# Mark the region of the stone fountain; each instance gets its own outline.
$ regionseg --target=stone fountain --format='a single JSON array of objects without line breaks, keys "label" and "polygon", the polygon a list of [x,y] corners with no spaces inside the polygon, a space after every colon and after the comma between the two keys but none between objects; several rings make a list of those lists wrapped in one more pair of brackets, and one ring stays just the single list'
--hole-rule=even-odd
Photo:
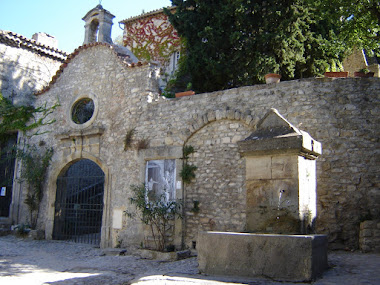
[{"label": "stone fountain", "polygon": [[238,143],[240,154],[246,158],[246,184],[247,194],[246,227],[247,233],[219,232],[203,232],[199,234],[197,246],[199,267],[200,271],[209,274],[234,275],[252,277],[261,276],[283,281],[293,281],[300,282],[313,280],[327,268],[327,236],[315,234],[315,223],[317,214],[316,205],[317,198],[316,183],[316,159],[322,152],[320,143],[315,140],[307,133],[296,128],[275,110],[271,109],[259,123],[256,130],[246,139]]}]

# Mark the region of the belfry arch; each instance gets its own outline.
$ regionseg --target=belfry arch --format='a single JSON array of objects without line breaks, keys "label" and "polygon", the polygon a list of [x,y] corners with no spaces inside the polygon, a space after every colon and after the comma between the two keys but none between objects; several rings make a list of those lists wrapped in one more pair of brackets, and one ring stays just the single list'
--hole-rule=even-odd
[{"label": "belfry arch", "polygon": [[98,42],[112,44],[111,31],[112,31],[113,19],[115,16],[110,13],[110,12],[106,10],[99,4],[94,8],[87,13],[82,19],[85,23],[85,36],[83,44],[88,44]]}]

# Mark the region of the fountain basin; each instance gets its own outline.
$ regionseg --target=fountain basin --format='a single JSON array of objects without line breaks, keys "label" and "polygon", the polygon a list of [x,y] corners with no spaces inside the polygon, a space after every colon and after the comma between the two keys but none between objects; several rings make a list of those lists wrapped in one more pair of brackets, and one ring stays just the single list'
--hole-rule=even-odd
[{"label": "fountain basin", "polygon": [[197,245],[199,269],[201,273],[213,275],[219,275],[249,277],[265,277],[280,281],[307,282],[314,280],[328,268],[327,257],[327,235],[291,235],[269,234],[260,234],[225,232],[200,232],[198,238]]}]

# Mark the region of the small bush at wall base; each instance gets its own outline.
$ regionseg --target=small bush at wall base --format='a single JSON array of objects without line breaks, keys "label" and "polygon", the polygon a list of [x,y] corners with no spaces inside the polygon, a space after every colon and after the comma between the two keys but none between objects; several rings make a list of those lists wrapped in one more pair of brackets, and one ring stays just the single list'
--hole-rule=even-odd
[{"label": "small bush at wall base", "polygon": [[125,211],[125,214],[130,218],[138,217],[142,222],[150,227],[151,232],[155,245],[155,249],[161,251],[167,250],[167,239],[169,232],[173,230],[173,225],[172,221],[177,217],[182,219],[182,202],[177,200],[166,200],[164,195],[157,197],[150,201],[147,196],[147,189],[144,184],[140,185],[131,185],[132,197],[129,199],[131,204],[136,206],[136,211],[134,212]]}]

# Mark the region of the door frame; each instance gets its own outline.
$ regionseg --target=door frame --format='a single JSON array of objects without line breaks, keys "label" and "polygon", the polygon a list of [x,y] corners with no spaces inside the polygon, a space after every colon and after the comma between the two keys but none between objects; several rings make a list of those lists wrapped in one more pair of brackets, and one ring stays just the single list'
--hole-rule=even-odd
[{"label": "door frame", "polygon": [[45,233],[46,239],[52,239],[54,227],[55,205],[57,186],[57,178],[63,175],[72,164],[82,159],[87,159],[96,163],[102,170],[104,174],[104,183],[103,210],[101,232],[100,248],[111,247],[111,211],[111,179],[108,168],[100,159],[87,153],[82,152],[80,153],[73,153],[61,161],[52,164],[52,171],[48,178],[47,205],[46,221],[45,226]]}]

